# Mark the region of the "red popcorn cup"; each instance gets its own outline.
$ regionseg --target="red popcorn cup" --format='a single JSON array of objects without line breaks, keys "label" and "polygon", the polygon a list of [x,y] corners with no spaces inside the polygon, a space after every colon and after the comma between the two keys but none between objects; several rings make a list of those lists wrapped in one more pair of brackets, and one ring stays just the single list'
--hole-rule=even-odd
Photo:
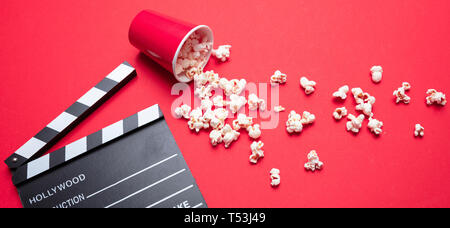
[{"label": "red popcorn cup", "polygon": [[[211,29],[205,25],[196,25],[182,21],[148,10],[143,10],[135,17],[131,24],[129,31],[129,40],[131,44],[173,74],[178,81],[183,82],[188,82],[192,80],[183,73],[176,75],[175,70],[178,57],[181,49],[186,40],[195,32],[200,32],[206,35],[207,39],[213,42],[213,34]],[[201,68],[205,66],[209,59],[212,51],[210,49],[206,59]]]}]

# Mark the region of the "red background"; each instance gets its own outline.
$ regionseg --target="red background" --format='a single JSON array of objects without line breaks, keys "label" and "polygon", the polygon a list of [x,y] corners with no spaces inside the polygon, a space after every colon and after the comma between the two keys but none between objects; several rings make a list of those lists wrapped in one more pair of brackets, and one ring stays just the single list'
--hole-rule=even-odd
[{"label": "red background", "polygon": [[[167,117],[167,121],[210,207],[450,207],[450,147],[448,143],[450,132],[450,107],[426,107],[425,91],[431,87],[450,95],[450,15],[450,0],[404,0],[362,1],[358,0],[276,1],[183,1],[175,0],[153,1],[93,1],[89,0],[47,1],[3,0],[0,9],[0,72],[1,78],[0,101],[0,157],[2,161],[58,115],[122,61],[127,60],[137,69],[138,77],[134,79],[55,146],[53,150],[156,103],[160,104]],[[288,74],[288,83],[280,88],[280,102],[288,109],[280,116],[280,124],[277,129],[263,131],[262,140],[265,144],[265,156],[256,166],[248,163],[251,141],[245,133],[227,151],[222,146],[212,149],[206,131],[197,136],[188,129],[185,121],[172,118],[169,114],[171,103],[177,97],[170,95],[171,86],[175,83],[170,74],[138,53],[128,42],[127,33],[132,18],[142,9],[152,9],[193,23],[209,25],[214,31],[216,44],[233,44],[231,61],[221,65],[212,60],[207,67],[228,78],[242,77],[253,82],[267,82],[276,68]],[[345,120],[337,123],[331,116],[333,110],[341,104],[333,102],[330,94],[343,84],[361,87],[378,99],[374,107],[375,117],[385,123],[381,137],[374,137],[366,127],[367,119],[361,131],[356,137],[345,130]],[[317,117],[316,123],[297,136],[288,136],[284,124],[290,110],[314,112]],[[6,164],[0,166],[0,207],[21,207]],[[323,170],[315,173],[306,172],[303,167],[307,152],[315,148],[325,165]],[[411,105],[395,104],[392,93],[404,80],[411,83]],[[299,88],[298,80],[303,74],[318,82],[317,91],[309,97]],[[384,67],[384,76],[381,84],[372,84],[368,70],[376,63]],[[281,169],[281,185],[275,189],[270,187],[269,170],[274,167]],[[413,138],[414,123],[421,123],[425,128],[425,138]],[[353,97],[344,103],[351,113],[355,113]]]}]

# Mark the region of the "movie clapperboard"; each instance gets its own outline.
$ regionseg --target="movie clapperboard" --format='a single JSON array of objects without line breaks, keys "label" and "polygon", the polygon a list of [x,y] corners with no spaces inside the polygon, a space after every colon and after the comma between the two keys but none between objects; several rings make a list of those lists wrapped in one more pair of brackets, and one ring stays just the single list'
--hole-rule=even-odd
[{"label": "movie clapperboard", "polygon": [[69,208],[73,207],[88,208],[171,208],[178,207],[189,208],[208,207],[169,129],[162,112],[158,105],[154,105],[78,140],[42,157],[35,158],[44,152],[101,104],[136,75],[135,69],[125,61],[113,71],[37,134],[28,141],[5,161],[12,171],[12,180],[18,191],[22,203],[25,208]]}]

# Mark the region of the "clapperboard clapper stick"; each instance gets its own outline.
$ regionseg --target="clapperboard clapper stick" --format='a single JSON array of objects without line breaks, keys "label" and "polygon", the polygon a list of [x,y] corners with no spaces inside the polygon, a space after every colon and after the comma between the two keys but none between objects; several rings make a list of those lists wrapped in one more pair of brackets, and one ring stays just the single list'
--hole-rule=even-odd
[{"label": "clapperboard clapper stick", "polygon": [[43,129],[18,149],[9,157],[4,161],[10,169],[16,169],[32,159],[38,156],[47,150],[91,113],[136,75],[136,71],[131,65],[126,62],[124,62],[115,69],[102,80],[79,99],[65,111],[56,118]]},{"label": "clapperboard clapper stick", "polygon": [[27,208],[42,207],[60,208],[77,207],[101,207],[105,208],[122,207],[150,208],[157,207],[208,207],[168,127],[163,114],[158,105],[154,105],[126,118],[117,122],[46,155],[31,161],[17,168],[13,175],[13,182],[16,186],[23,206]]}]

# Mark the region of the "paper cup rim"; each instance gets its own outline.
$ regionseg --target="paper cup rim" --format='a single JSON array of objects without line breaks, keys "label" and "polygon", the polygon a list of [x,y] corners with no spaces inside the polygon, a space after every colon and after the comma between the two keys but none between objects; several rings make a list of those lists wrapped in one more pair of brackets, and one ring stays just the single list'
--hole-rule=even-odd
[{"label": "paper cup rim", "polygon": [[[176,73],[175,69],[177,60],[182,47],[188,38],[196,31],[200,29],[204,28],[210,31],[211,33],[211,42],[214,43],[214,37],[211,28],[206,25],[198,25],[189,31],[180,43],[179,45],[172,61],[172,68],[173,74],[178,81],[187,83],[191,81],[192,80],[187,78],[189,77],[179,77]],[[213,49],[209,50],[206,60],[202,67],[203,68],[204,68],[209,60],[211,55],[212,50]]]}]

